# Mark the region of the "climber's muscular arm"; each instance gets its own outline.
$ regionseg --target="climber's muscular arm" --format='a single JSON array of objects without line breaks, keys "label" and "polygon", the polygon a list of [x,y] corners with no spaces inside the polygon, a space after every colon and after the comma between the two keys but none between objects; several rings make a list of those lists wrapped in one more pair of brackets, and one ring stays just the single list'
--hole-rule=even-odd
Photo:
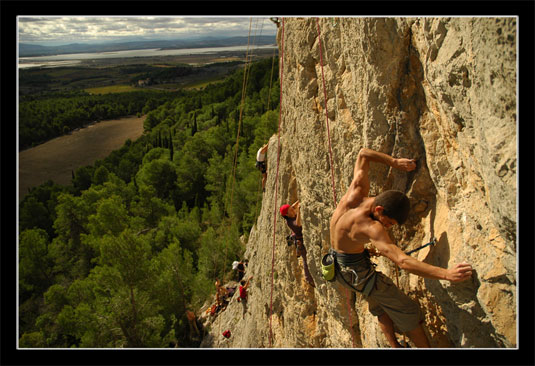
[{"label": "climber's muscular arm", "polygon": [[301,226],[301,221],[300,216],[301,218],[300,211],[300,203],[298,199],[297,201],[292,204],[291,207],[293,207],[296,213],[296,224],[299,226]]},{"label": "climber's muscular arm", "polygon": [[366,148],[362,148],[359,152],[356,160],[353,177],[347,197],[346,196],[348,204],[355,205],[359,203],[364,197],[368,197],[370,185],[368,173],[369,173],[369,162],[376,162],[384,164],[397,169],[408,171],[415,169],[416,165],[414,161],[415,160],[402,158],[397,159],[389,155]]},{"label": "climber's muscular arm", "polygon": [[377,222],[371,222],[366,231],[372,243],[380,252],[384,256],[390,259],[402,269],[422,277],[426,278],[444,280],[448,280],[452,282],[459,282],[468,279],[472,274],[472,268],[470,264],[464,263],[458,264],[452,268],[446,269],[425,263],[407,255],[397,246],[393,243],[381,224]]},{"label": "climber's muscular arm", "polygon": [[[370,161],[382,163],[390,166],[396,169],[407,171],[415,170],[416,164],[414,159],[400,158],[395,158],[389,155],[366,148],[362,148],[359,153],[355,167],[354,176],[355,176],[358,170],[364,170],[367,172],[369,169],[369,163]],[[361,160],[359,163],[359,159]]]}]

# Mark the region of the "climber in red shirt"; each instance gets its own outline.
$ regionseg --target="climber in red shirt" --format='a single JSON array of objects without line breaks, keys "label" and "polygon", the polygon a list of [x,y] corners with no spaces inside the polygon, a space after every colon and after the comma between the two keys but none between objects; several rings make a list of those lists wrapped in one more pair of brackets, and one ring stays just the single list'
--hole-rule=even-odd
[{"label": "climber in red shirt", "polygon": [[409,172],[416,168],[415,160],[403,158],[394,158],[386,154],[363,148],[358,154],[354,169],[353,179],[348,189],[336,207],[330,222],[331,253],[334,257],[338,270],[335,276],[336,281],[358,293],[363,293],[372,314],[378,317],[379,324],[391,347],[402,347],[395,338],[394,323],[400,331],[405,332],[417,347],[430,347],[422,325],[423,318],[418,305],[395,286],[390,279],[380,272],[376,272],[369,258],[369,254],[364,245],[370,242],[381,254],[391,260],[402,269],[425,278],[446,280],[457,282],[469,279],[472,274],[472,266],[467,263],[458,264],[449,269],[440,268],[420,261],[404,253],[391,239],[387,232],[390,227],[397,224],[402,225],[407,218],[410,208],[409,199],[404,193],[392,190],[386,191],[375,197],[368,197],[370,186],[368,174],[370,161],[388,165],[396,169]]},{"label": "climber in red shirt", "polygon": [[237,301],[242,303],[243,309],[243,313],[242,317],[244,317],[246,312],[247,300],[247,289],[251,280],[253,276],[251,276],[247,281],[243,280],[240,281],[239,292],[239,296],[237,300]]}]

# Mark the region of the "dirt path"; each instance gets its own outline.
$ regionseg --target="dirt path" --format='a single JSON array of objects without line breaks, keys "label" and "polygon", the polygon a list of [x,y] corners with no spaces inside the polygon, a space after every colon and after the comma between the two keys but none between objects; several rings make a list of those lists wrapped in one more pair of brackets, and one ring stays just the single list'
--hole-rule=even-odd
[{"label": "dirt path", "polygon": [[27,194],[29,188],[38,186],[50,179],[56,183],[66,185],[70,184],[73,171],[80,167],[93,164],[96,160],[105,158],[113,151],[122,147],[127,139],[135,140],[143,134],[143,123],[146,117],[127,117],[116,120],[103,121],[79,130],[67,135],[56,138],[33,148],[20,152],[18,164],[19,172],[19,201]]}]

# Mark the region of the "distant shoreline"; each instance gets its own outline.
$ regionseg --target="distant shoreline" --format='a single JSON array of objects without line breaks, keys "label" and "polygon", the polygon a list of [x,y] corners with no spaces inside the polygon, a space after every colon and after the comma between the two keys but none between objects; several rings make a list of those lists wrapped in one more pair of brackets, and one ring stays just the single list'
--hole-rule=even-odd
[{"label": "distant shoreline", "polygon": [[[56,59],[64,57],[69,60],[74,56],[79,55],[92,55],[118,53],[131,53],[147,51],[186,51],[190,50],[193,53],[202,53],[210,49],[216,49],[220,50],[225,49],[248,48],[248,43],[243,44],[225,45],[209,44],[211,45],[197,45],[192,47],[192,45],[183,46],[175,45],[165,45],[159,46],[156,44],[151,46],[149,45],[143,47],[127,48],[109,48],[81,49],[66,51],[68,50],[55,49],[31,52],[25,51],[19,53],[19,58],[24,60],[37,58],[44,59],[50,57]],[[274,39],[273,42],[262,42],[249,46],[253,48],[269,48],[278,47]]]},{"label": "distant shoreline", "polygon": [[[25,58],[23,63],[19,63],[19,69],[23,70],[36,68],[40,67],[44,68],[65,67],[95,67],[115,65],[124,65],[144,63],[150,64],[164,62],[176,62],[194,65],[204,64],[212,62],[215,58],[218,60],[214,62],[221,62],[226,58],[245,58],[246,50],[226,50],[214,52],[205,52],[175,55],[155,55],[122,57],[116,54],[111,57],[62,60],[48,60],[44,58],[33,59],[34,63],[28,62]],[[258,57],[271,57],[273,53],[278,54],[278,48],[265,46],[262,48],[255,48],[250,51],[253,58]]]}]

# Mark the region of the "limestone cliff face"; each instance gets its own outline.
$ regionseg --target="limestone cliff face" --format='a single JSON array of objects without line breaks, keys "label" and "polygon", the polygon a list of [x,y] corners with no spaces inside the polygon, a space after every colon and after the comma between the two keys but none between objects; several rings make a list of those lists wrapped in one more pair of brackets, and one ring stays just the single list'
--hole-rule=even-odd
[{"label": "limestone cliff face", "polygon": [[[242,305],[234,298],[222,314],[204,321],[209,330],[202,347],[265,348],[299,348],[306,347],[339,348],[355,347],[374,348],[389,347],[375,319],[369,312],[365,302],[335,285],[325,282],[320,275],[320,258],[329,248],[329,221],[337,200],[343,195],[351,179],[356,156],[361,148],[366,147],[398,157],[418,158],[418,169],[409,173],[392,170],[388,166],[372,163],[370,173],[372,197],[386,189],[400,189],[411,199],[411,217],[405,225],[391,230],[391,236],[405,252],[426,243],[434,236],[438,243],[413,254],[419,260],[446,268],[463,261],[471,263],[475,270],[472,279],[461,283],[425,279],[405,272],[397,272],[393,263],[384,257],[375,260],[378,269],[399,283],[404,292],[418,301],[425,314],[425,327],[433,347],[494,348],[517,347],[516,236],[517,155],[516,150],[516,18],[323,18],[319,20],[323,63],[322,71],[316,18],[288,18],[279,28],[278,38],[282,69],[282,119],[280,133],[270,139],[268,155],[268,178],[260,215],[248,238],[245,257],[250,260],[246,276],[253,275],[246,314],[242,316]],[[301,260],[284,240],[289,230],[278,215],[278,206],[300,199],[305,244],[308,251],[308,263],[316,284],[315,290],[305,282]],[[328,140],[329,134],[331,139],[334,182],[333,190]],[[280,146],[279,174],[276,178],[277,146]],[[228,328],[233,335],[227,340],[220,333]],[[327,102],[325,106],[322,72],[325,78]],[[325,107],[330,131],[327,135]]]}]

